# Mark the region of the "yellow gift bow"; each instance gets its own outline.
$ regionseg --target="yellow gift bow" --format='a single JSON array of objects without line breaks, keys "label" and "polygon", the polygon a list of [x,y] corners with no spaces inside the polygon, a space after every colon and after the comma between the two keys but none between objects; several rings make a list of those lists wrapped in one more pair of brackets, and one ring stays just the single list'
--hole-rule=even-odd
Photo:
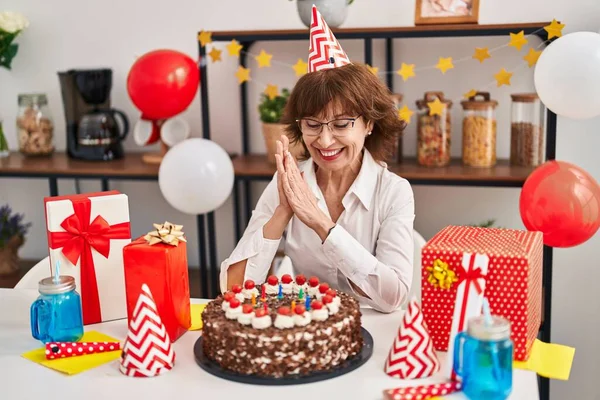
[{"label": "yellow gift bow", "polygon": [[152,224],[156,229],[147,233],[144,238],[150,246],[158,243],[163,243],[175,246],[178,246],[179,242],[187,242],[184,236],[184,232],[182,231],[183,225],[177,225],[170,223],[168,221],[161,225],[159,224]]},{"label": "yellow gift bow", "polygon": [[449,268],[448,264],[439,259],[436,259],[432,266],[426,268],[427,271],[429,271],[428,282],[434,286],[443,289],[448,290],[454,282],[458,282],[458,279],[455,272]]}]

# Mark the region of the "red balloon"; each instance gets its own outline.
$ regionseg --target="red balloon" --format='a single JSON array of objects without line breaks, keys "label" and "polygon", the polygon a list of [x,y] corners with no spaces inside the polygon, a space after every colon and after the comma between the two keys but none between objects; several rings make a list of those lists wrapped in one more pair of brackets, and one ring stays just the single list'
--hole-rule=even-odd
[{"label": "red balloon", "polygon": [[170,118],[184,111],[190,104],[196,95],[199,83],[199,72],[196,62],[187,55],[177,51],[161,49],[149,52],[137,59],[130,70],[127,80],[127,88],[129,96],[138,109],[142,112],[144,119],[157,120]]},{"label": "red balloon", "polygon": [[554,247],[570,247],[578,245],[590,239],[598,230],[600,226],[600,186],[591,175],[577,166],[563,161],[548,161],[535,169],[525,182],[520,197],[520,214],[525,227],[531,231],[543,231],[544,244]]}]

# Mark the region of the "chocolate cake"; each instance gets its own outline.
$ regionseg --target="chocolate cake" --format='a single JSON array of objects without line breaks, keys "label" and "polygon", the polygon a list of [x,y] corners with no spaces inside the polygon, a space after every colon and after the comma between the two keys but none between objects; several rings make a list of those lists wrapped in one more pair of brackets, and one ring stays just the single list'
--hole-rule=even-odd
[{"label": "chocolate cake", "polygon": [[293,375],[304,375],[318,371],[326,371],[334,369],[346,360],[361,352],[363,345],[361,330],[361,315],[358,301],[344,293],[332,289],[325,283],[320,284],[315,276],[308,281],[300,274],[294,283],[289,275],[284,275],[279,283],[276,276],[270,276],[265,284],[255,286],[252,281],[246,281],[243,288],[235,284],[232,291],[219,296],[208,304],[202,313],[203,325],[203,348],[205,355],[225,369],[241,374],[276,378]]}]

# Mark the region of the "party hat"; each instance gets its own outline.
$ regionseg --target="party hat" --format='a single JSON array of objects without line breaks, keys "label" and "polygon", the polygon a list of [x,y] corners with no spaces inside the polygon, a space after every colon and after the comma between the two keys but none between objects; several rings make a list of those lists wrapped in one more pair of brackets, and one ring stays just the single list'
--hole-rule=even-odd
[{"label": "party hat", "polygon": [[310,31],[310,40],[308,66],[308,72],[313,72],[325,69],[336,68],[351,63],[348,57],[337,40],[324,19],[315,6],[313,4],[312,11],[312,17]]},{"label": "party hat", "polygon": [[149,377],[161,375],[174,367],[175,356],[170,339],[158,314],[155,302],[148,286],[144,284],[136,304],[129,327],[128,335],[124,345],[121,358],[120,369],[123,374],[135,377]]},{"label": "party hat", "polygon": [[416,300],[412,300],[409,304],[391,348],[385,366],[385,371],[388,375],[402,379],[408,379],[425,378],[430,376],[437,372],[440,368],[440,363],[433,349],[433,344],[430,336],[428,332],[423,318],[423,314]]}]

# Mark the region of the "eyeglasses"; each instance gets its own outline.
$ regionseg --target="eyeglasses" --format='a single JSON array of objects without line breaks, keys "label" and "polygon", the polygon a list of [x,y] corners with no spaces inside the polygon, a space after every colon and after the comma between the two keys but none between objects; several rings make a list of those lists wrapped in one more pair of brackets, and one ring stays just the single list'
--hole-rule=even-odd
[{"label": "eyeglasses", "polygon": [[320,122],[310,118],[295,119],[302,133],[308,136],[319,136],[326,124],[334,136],[345,136],[351,133],[354,127],[355,123],[361,116],[354,118],[347,118],[337,119],[326,122]]}]

